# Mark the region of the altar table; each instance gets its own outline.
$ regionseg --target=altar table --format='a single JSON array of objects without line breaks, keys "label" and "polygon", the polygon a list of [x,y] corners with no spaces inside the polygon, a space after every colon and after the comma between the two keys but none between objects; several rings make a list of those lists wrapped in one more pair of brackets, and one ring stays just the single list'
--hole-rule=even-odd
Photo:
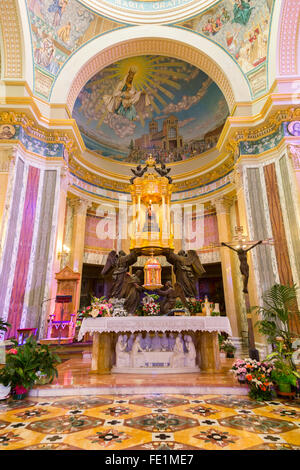
[{"label": "altar table", "polygon": [[218,338],[218,333],[224,332],[231,336],[232,332],[228,317],[212,316],[176,316],[172,317],[164,316],[154,316],[142,317],[128,316],[126,317],[111,317],[85,318],[82,323],[78,335],[78,342],[82,339],[87,332],[93,335],[93,346],[91,372],[101,374],[109,374],[113,365],[116,339],[117,333],[154,332],[180,332],[186,334],[193,334],[193,338],[196,349],[198,353],[198,362],[201,370],[208,372],[212,372],[220,369],[220,360]]}]

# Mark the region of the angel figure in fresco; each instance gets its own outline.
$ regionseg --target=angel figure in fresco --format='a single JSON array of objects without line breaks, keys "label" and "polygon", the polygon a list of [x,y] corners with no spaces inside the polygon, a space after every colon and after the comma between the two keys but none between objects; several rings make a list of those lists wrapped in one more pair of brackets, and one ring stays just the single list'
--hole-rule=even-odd
[{"label": "angel figure in fresco", "polygon": [[195,250],[188,250],[186,253],[184,250],[180,250],[177,255],[171,251],[166,253],[166,258],[169,263],[173,265],[174,271],[176,278],[177,283],[183,288],[184,294],[186,298],[196,298],[197,294],[196,281],[202,276],[205,271],[197,253]]},{"label": "angel figure in fresco", "polygon": [[142,286],[143,282],[143,271],[138,269],[135,274],[131,275],[127,272],[124,277],[123,284],[121,292],[120,297],[125,299],[124,307],[128,314],[134,314],[138,307],[140,303],[141,299],[141,293],[145,290]]},{"label": "angel figure in fresco", "polygon": [[120,299],[125,277],[130,266],[137,261],[137,252],[133,251],[128,255],[122,250],[117,253],[113,249],[109,254],[106,263],[101,272],[101,273],[107,280],[111,279],[110,283],[111,285],[110,291],[108,297],[116,298]]},{"label": "angel figure in fresco", "polygon": [[233,12],[234,16],[233,23],[238,23],[245,26],[248,22],[251,15],[251,13],[253,9],[253,7],[251,7],[249,3],[244,0],[235,0]]},{"label": "angel figure in fresco", "polygon": [[131,66],[128,72],[124,79],[119,82],[112,95],[104,95],[103,100],[107,110],[111,113],[117,114],[122,116],[129,120],[134,121],[137,117],[137,110],[138,108],[142,110],[146,107],[150,105],[150,102],[148,96],[145,92],[139,91],[136,90],[133,84],[134,77],[136,73],[136,69]]},{"label": "angel figure in fresco", "polygon": [[175,283],[174,289],[171,282],[167,281],[163,289],[159,289],[156,293],[164,298],[160,303],[160,311],[162,315],[168,315],[169,312],[175,308],[177,298],[181,298],[180,299],[188,311],[188,305],[185,298],[184,292],[182,288],[179,283]]},{"label": "angel figure in fresco", "polygon": [[258,242],[246,249],[240,248],[234,248],[231,246],[223,242],[221,244],[222,246],[226,246],[237,253],[239,258],[240,264],[240,271],[242,275],[243,279],[243,292],[248,293],[249,268],[249,267],[247,259],[247,252],[251,250],[258,245],[264,242],[262,241],[258,241]]}]

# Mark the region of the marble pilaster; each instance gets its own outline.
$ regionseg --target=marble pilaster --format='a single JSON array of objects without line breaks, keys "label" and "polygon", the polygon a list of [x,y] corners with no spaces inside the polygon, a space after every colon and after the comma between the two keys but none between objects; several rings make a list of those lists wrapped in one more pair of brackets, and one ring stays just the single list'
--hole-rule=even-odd
[{"label": "marble pilaster", "polygon": [[[92,203],[86,199],[80,198],[75,198],[70,201],[70,205],[74,208],[73,222],[72,241],[70,256],[70,266],[75,272],[79,272],[82,276],[82,272],[84,253],[85,235],[86,219],[87,211],[89,207],[91,207]],[[75,310],[79,308],[78,304],[75,309]],[[80,287],[81,285],[81,278],[80,280]],[[78,298],[78,303],[80,300]]]}]

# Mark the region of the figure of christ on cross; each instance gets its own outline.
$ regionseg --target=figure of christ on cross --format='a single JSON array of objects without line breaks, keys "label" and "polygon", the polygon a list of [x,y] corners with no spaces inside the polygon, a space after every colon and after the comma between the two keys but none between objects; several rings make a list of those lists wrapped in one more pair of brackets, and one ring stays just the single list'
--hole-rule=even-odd
[{"label": "figure of christ on cross", "polygon": [[223,242],[220,244],[229,248],[238,254],[239,259],[240,263],[240,271],[242,275],[243,279],[243,292],[245,295],[245,300],[247,312],[248,331],[249,355],[251,359],[259,360],[259,353],[255,346],[254,332],[253,330],[252,319],[250,311],[250,305],[248,291],[249,267],[247,257],[247,253],[254,248],[259,245],[265,243],[262,239],[246,248],[240,246],[236,248]]},{"label": "figure of christ on cross", "polygon": [[243,292],[248,295],[248,289],[249,271],[249,267],[247,257],[247,252],[251,250],[258,245],[263,244],[263,240],[259,241],[253,245],[246,249],[242,248],[243,247],[235,248],[223,242],[221,244],[222,246],[226,246],[237,253],[239,258],[240,264],[240,271],[243,277]]}]

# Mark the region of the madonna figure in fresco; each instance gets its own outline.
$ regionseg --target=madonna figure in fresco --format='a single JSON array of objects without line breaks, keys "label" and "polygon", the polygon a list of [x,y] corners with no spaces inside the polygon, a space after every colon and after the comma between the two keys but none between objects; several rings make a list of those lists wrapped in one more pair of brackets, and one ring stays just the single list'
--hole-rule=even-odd
[{"label": "madonna figure in fresco", "polygon": [[103,98],[104,103],[107,109],[110,113],[114,113],[122,116],[132,121],[136,119],[137,115],[137,111],[136,106],[138,105],[143,108],[149,106],[150,102],[148,97],[145,93],[141,91],[137,91],[133,85],[133,81],[136,71],[132,66],[128,72],[127,76],[123,80],[119,82],[112,95],[104,95]]}]

